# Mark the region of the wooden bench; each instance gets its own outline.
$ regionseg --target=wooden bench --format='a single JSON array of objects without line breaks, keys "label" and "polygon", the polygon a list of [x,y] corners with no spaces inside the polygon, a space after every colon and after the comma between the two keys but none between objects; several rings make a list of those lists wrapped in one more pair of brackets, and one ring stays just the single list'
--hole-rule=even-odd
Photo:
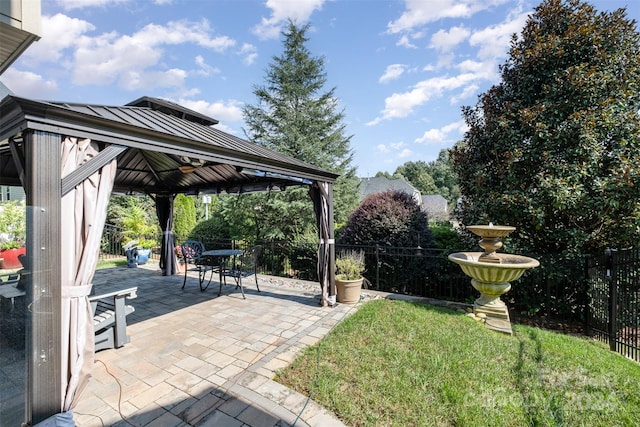
[{"label": "wooden bench", "polygon": [[137,297],[137,287],[133,287],[126,289],[120,290],[103,294],[89,296],[89,300],[94,314],[95,351],[112,348],[117,348],[121,347],[130,341],[130,337],[126,335],[126,316],[134,312],[135,308],[130,305],[126,305],[126,298],[132,299]]}]

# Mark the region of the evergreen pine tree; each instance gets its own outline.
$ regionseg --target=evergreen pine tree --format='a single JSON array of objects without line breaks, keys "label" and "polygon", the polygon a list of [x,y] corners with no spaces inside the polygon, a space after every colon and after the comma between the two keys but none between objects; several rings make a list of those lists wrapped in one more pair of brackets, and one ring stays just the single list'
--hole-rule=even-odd
[{"label": "evergreen pine tree", "polygon": [[[354,168],[351,164],[353,155],[350,146],[351,136],[345,136],[344,112],[339,109],[339,102],[335,95],[335,88],[325,91],[326,77],[323,58],[312,56],[306,45],[308,41],[306,35],[309,25],[298,27],[291,20],[283,34],[284,53],[280,56],[275,57],[266,72],[265,84],[254,87],[254,93],[258,100],[258,104],[245,106],[243,113],[247,128],[245,132],[250,141],[341,175],[334,187],[335,222],[345,222],[350,211],[354,209],[358,202],[357,180]],[[308,196],[306,187],[290,188],[286,192],[256,195],[257,219],[263,222],[258,228],[263,231],[261,237],[290,237],[306,232],[315,222],[312,204]]]}]

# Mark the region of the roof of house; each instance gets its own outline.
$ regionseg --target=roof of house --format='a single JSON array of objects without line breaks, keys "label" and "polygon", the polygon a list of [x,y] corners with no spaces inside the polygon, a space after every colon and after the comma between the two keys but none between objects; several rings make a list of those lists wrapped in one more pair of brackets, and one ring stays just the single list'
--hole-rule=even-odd
[{"label": "roof of house", "polygon": [[399,178],[395,179],[391,179],[381,176],[382,177],[362,178],[360,184],[360,195],[362,199],[371,194],[383,192],[391,190],[403,191],[413,196],[420,193],[417,189],[402,179]]},{"label": "roof of house", "polygon": [[422,195],[422,201],[423,205],[426,210],[435,211],[439,211],[446,212],[448,204],[447,200],[441,195],[436,194],[434,195]]}]

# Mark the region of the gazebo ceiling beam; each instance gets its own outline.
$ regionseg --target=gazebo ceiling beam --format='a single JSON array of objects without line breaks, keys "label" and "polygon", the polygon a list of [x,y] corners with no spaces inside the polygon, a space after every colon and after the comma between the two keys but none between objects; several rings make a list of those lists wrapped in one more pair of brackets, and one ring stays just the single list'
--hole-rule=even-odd
[{"label": "gazebo ceiling beam", "polygon": [[87,178],[95,173],[110,162],[128,148],[124,146],[114,145],[110,145],[103,150],[91,160],[80,167],[62,179],[61,185],[62,187],[62,197],[70,191],[83,182]]}]

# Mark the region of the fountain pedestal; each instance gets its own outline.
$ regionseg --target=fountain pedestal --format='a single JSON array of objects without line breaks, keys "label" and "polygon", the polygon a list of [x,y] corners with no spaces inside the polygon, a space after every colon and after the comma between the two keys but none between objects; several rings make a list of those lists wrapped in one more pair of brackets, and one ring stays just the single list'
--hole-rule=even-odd
[{"label": "fountain pedestal", "polygon": [[539,266],[539,262],[533,258],[494,252],[502,246],[500,239],[516,229],[512,227],[487,225],[489,226],[470,226],[466,228],[482,238],[480,245],[485,251],[481,252],[462,252],[450,254],[448,258],[460,266],[464,273],[472,279],[471,283],[474,288],[480,292],[480,297],[474,302],[474,313],[477,315],[483,313],[486,317],[486,324],[488,328],[512,334],[509,315],[507,306],[499,297],[511,289],[511,282],[519,279],[526,270]]}]

